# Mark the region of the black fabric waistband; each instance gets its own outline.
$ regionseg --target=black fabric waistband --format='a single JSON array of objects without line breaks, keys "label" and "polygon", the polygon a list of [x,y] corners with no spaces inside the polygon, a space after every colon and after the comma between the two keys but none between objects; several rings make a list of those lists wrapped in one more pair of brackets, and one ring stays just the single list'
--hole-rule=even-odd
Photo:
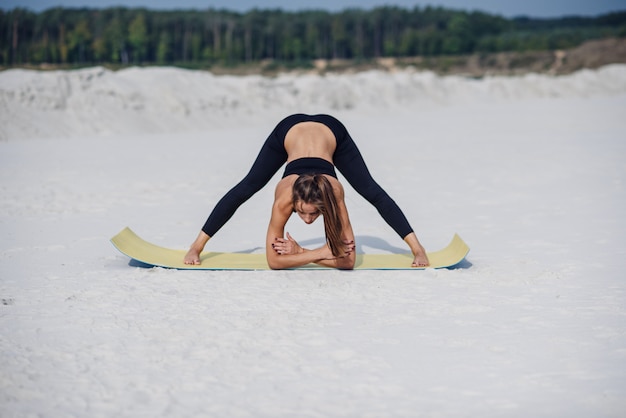
[{"label": "black fabric waistband", "polygon": [[316,157],[309,157],[293,160],[287,164],[283,176],[283,178],[289,175],[295,174],[299,175],[306,174],[325,174],[337,178],[336,172],[333,164],[324,159]]}]

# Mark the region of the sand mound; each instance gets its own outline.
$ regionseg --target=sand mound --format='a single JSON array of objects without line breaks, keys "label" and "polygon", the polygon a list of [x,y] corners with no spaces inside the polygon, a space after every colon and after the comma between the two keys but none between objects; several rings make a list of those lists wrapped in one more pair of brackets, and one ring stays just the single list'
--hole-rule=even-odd
[{"label": "sand mound", "polygon": [[257,76],[217,76],[207,72],[168,68],[131,68],[115,72],[99,67],[73,71],[54,71],[10,70],[0,73],[0,139],[12,139],[54,137],[72,137],[88,135],[178,132],[203,130],[215,126],[239,124],[239,115],[255,119],[268,118],[273,119],[294,111],[317,113],[369,108],[378,109],[411,106],[416,109],[425,106],[544,97],[587,97],[626,92],[626,65],[612,65],[596,70],[583,70],[570,75],[557,77],[534,74],[512,77],[489,77],[479,80],[455,76],[441,77],[429,72],[419,72],[411,69],[395,72],[370,71],[356,74],[298,75],[287,74],[272,78]]}]

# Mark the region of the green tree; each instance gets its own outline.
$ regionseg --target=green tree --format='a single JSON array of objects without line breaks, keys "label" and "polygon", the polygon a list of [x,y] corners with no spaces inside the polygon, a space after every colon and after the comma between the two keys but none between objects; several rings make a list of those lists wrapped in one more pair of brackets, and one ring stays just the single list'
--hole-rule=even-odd
[{"label": "green tree", "polygon": [[66,27],[64,23],[61,23],[59,27],[58,47],[60,54],[60,61],[63,63],[68,63],[69,49],[68,45],[66,41]]},{"label": "green tree", "polygon": [[167,31],[163,31],[160,36],[158,44],[157,51],[156,55],[157,63],[162,64],[166,64],[170,60],[171,56],[171,37]]},{"label": "green tree", "polygon": [[71,54],[77,57],[77,63],[84,63],[86,60],[86,51],[92,38],[91,32],[89,29],[88,23],[85,19],[81,19],[78,23],[68,34],[67,38],[68,40],[67,45]]},{"label": "green tree", "polygon": [[346,49],[348,37],[347,32],[345,26],[344,20],[341,15],[338,15],[333,18],[332,22],[331,33],[333,44],[333,58],[346,58]]},{"label": "green tree", "polygon": [[128,28],[128,40],[133,50],[133,59],[135,63],[141,62],[146,58],[148,43],[148,32],[144,13],[140,13],[132,20]]},{"label": "green tree", "polygon": [[126,33],[124,24],[119,16],[115,16],[109,23],[104,32],[104,37],[106,44],[106,49],[109,54],[110,62],[126,64],[129,62],[128,52],[126,48]]},{"label": "green tree", "polygon": [[471,41],[471,28],[467,16],[463,13],[456,13],[450,19],[447,25],[447,29],[442,47],[444,54],[458,54],[468,52],[470,50],[469,45]]}]

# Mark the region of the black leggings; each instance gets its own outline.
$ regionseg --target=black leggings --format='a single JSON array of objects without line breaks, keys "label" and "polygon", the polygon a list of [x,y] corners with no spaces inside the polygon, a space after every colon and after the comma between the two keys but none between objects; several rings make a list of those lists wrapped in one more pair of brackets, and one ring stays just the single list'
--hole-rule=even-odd
[{"label": "black leggings", "polygon": [[201,230],[211,237],[231,218],[240,205],[265,186],[287,160],[288,156],[284,146],[285,137],[290,128],[299,123],[307,121],[312,121],[322,123],[332,131],[337,141],[337,146],[333,156],[333,161],[336,167],[356,191],[375,207],[383,218],[402,239],[413,231],[402,211],[386,192],[378,185],[372,177],[356,145],[344,126],[340,121],[330,115],[316,115],[294,114],[282,120],[274,129],[265,142],[260,151],[248,174],[219,201]]}]

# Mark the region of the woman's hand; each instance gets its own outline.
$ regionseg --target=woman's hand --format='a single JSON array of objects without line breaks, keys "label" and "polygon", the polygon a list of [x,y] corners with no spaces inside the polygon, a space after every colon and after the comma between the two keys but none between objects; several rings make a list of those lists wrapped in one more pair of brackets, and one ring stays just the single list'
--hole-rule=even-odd
[{"label": "woman's hand", "polygon": [[272,242],[272,247],[275,252],[280,255],[284,255],[297,254],[304,252],[304,250],[287,231],[286,238],[275,238],[274,244]]},{"label": "woman's hand", "polygon": [[356,248],[355,243],[353,240],[344,240],[343,242],[345,245],[345,253],[343,257],[344,257],[348,256],[354,252]]},{"label": "woman's hand", "polygon": [[344,258],[350,256],[355,250],[355,244],[353,240],[343,240],[344,247],[343,249],[343,253],[338,256],[334,256],[330,248],[327,243],[323,248],[324,250],[324,260],[331,260]]}]

